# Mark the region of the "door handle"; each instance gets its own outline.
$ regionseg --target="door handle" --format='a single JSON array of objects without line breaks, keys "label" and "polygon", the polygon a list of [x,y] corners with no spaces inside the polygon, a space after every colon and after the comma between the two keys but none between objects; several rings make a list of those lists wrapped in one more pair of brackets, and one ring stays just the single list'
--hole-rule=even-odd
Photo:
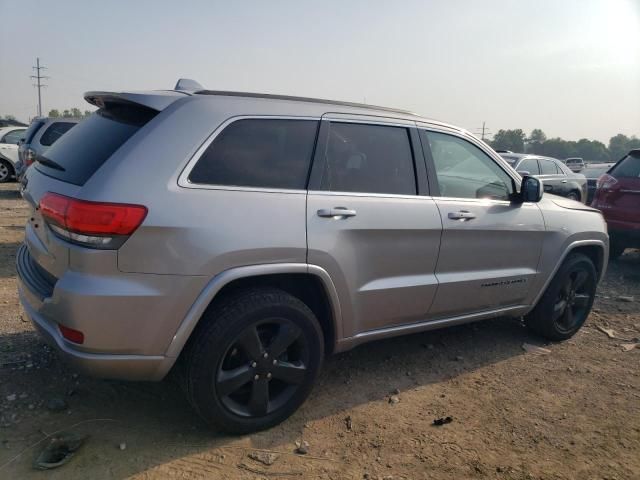
[{"label": "door handle", "polygon": [[330,218],[335,217],[351,217],[356,216],[356,211],[345,207],[335,207],[328,209],[321,209],[317,211],[317,215],[320,217]]},{"label": "door handle", "polygon": [[562,180],[561,184],[562,183],[567,183],[567,180]]},{"label": "door handle", "polygon": [[470,220],[476,218],[476,215],[473,213],[465,210],[461,210],[457,212],[452,212],[448,213],[448,217],[449,219],[460,220]]}]

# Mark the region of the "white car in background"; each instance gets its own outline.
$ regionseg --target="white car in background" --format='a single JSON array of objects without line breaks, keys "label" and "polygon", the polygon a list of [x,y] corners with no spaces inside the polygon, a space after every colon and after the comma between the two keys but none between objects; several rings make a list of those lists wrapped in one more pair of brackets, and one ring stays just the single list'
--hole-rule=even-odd
[{"label": "white car in background", "polygon": [[17,126],[1,127],[0,130],[0,183],[4,183],[9,181],[15,177],[16,171],[16,164],[18,161],[18,144],[23,135],[26,130],[26,127]]},{"label": "white car in background", "polygon": [[569,157],[571,158],[567,158],[564,162],[567,167],[572,171],[576,173],[580,172],[585,168],[585,164],[583,159],[579,157]]}]

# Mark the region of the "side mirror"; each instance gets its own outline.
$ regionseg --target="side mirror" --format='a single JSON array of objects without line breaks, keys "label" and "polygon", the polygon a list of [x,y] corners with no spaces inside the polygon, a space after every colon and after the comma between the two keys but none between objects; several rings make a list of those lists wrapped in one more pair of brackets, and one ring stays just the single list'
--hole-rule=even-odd
[{"label": "side mirror", "polygon": [[544,186],[541,180],[537,178],[530,176],[524,176],[522,180],[520,192],[520,198],[522,202],[539,202],[543,195],[544,190]]},{"label": "side mirror", "polygon": [[521,175],[522,177],[529,176],[530,174],[530,172],[525,170],[517,170],[517,173]]}]

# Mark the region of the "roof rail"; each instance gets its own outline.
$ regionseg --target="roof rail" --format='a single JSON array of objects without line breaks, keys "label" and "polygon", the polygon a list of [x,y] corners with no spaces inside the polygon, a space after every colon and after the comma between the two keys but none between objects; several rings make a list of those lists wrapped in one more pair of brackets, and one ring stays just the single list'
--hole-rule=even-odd
[{"label": "roof rail", "polygon": [[417,113],[399,109],[372,105],[341,101],[305,97],[258,93],[252,92],[224,91],[208,90],[195,90],[193,94],[228,96],[258,98],[306,102],[338,105],[376,110],[392,112],[419,117]]}]

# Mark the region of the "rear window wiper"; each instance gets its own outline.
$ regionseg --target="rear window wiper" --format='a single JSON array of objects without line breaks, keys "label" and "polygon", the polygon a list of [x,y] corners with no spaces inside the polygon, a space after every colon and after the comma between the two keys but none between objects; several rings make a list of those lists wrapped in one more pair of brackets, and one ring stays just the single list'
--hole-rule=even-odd
[{"label": "rear window wiper", "polygon": [[36,158],[36,162],[37,162],[48,167],[61,171],[66,171],[65,168],[56,162],[42,155],[37,155]]}]

